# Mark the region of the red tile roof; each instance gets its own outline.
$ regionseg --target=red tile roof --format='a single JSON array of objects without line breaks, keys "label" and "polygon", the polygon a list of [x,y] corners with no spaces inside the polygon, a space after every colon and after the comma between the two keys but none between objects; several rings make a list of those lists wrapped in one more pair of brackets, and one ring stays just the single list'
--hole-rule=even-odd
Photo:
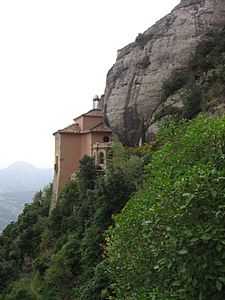
[{"label": "red tile roof", "polygon": [[99,109],[93,109],[88,112],[83,115],[87,116],[103,116],[103,111]]},{"label": "red tile roof", "polygon": [[93,109],[89,111],[88,112],[81,115],[75,118],[74,120],[76,120],[82,117],[83,116],[90,116],[99,117],[103,117],[104,114],[102,110],[98,109]]},{"label": "red tile roof", "polygon": [[111,132],[111,130],[107,127],[106,126],[102,121],[101,123],[100,123],[89,129],[89,131],[98,131],[103,132],[101,131],[106,132]]},{"label": "red tile roof", "polygon": [[63,129],[57,131],[56,134],[57,132],[62,133],[80,133],[81,131],[80,126],[79,128],[79,124],[75,123],[75,124],[70,125]]},{"label": "red tile roof", "polygon": [[[105,124],[102,121],[99,123],[83,132],[80,127],[78,123],[75,122],[74,124],[68,126],[63,129],[59,130],[52,135],[54,135],[58,133],[78,133],[83,134],[81,133],[96,132],[110,132],[112,131],[108,128],[107,128]],[[82,117],[83,116],[92,116],[101,117],[101,121],[103,119],[103,113],[101,110],[95,109],[93,109],[88,112],[80,116],[73,120],[77,120],[77,119]]]}]

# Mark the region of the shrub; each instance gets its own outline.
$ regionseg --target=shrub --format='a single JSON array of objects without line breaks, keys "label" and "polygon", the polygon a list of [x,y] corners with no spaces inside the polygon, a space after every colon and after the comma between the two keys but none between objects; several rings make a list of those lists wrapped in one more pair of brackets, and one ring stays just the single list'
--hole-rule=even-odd
[{"label": "shrub", "polygon": [[169,97],[169,96],[173,94],[180,89],[185,85],[189,78],[189,74],[187,71],[183,70],[177,70],[173,72],[172,72],[171,76],[165,80],[164,79],[162,87],[163,93],[163,99],[165,99]]},{"label": "shrub", "polygon": [[190,80],[185,89],[184,98],[184,103],[183,114],[185,118],[190,119],[198,114],[202,110],[203,96],[203,92],[200,86],[199,86],[192,80]]},{"label": "shrub", "polygon": [[135,40],[135,44],[136,43],[143,46],[144,45],[149,41],[151,40],[154,35],[155,34],[145,34],[139,33]]},{"label": "shrub", "polygon": [[162,148],[153,155],[151,162],[146,169],[148,179],[142,189],[130,200],[121,213],[115,217],[115,228],[109,230],[110,238],[108,245],[108,269],[113,279],[112,287],[116,293],[115,299],[175,299],[179,300],[200,299],[212,299],[223,300],[225,293],[225,238],[225,207],[224,203],[225,185],[225,118],[210,120],[203,118],[179,124],[178,129],[170,123],[168,129],[162,132],[160,137],[168,141]]}]

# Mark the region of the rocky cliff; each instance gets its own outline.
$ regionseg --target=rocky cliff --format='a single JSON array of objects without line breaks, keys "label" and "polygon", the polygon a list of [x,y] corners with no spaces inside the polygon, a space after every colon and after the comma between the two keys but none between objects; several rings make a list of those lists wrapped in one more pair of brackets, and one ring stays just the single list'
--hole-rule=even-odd
[{"label": "rocky cliff", "polygon": [[[139,34],[135,41],[118,51],[117,59],[115,63],[108,73],[105,92],[104,106],[106,118],[112,130],[119,135],[123,142],[129,145],[137,145],[140,139],[140,129],[142,121],[144,120],[150,136],[154,132],[156,124],[155,114],[159,111],[162,104],[162,82],[175,70],[181,70],[186,68],[191,55],[195,52],[196,48],[200,41],[207,39],[210,33],[218,31],[225,25],[225,0],[182,0],[180,4],[173,9],[172,12],[164,17],[142,34]],[[183,105],[178,93],[168,100],[175,108]]]}]

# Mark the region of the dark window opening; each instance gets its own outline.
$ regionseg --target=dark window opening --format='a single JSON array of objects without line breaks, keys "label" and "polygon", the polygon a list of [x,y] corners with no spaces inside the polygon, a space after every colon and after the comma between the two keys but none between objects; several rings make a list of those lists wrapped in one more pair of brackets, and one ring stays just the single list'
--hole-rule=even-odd
[{"label": "dark window opening", "polygon": [[58,156],[55,157],[54,171],[57,172],[58,170]]},{"label": "dark window opening", "polygon": [[101,152],[99,154],[99,164],[104,164],[104,154],[105,153]]},{"label": "dark window opening", "polygon": [[109,136],[104,136],[103,139],[103,141],[107,143],[108,141],[109,143]]},{"label": "dark window opening", "polygon": [[111,160],[113,157],[113,151],[111,150],[109,150],[107,154],[107,158]]}]

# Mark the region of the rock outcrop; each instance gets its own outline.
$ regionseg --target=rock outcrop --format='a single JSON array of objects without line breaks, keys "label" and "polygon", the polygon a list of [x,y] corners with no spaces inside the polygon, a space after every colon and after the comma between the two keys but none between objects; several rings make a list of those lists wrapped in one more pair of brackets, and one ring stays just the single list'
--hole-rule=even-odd
[{"label": "rock outcrop", "polygon": [[[174,70],[181,70],[186,67],[191,55],[195,52],[196,47],[200,41],[206,39],[209,33],[220,30],[225,25],[225,4],[224,0],[182,0],[180,4],[173,9],[172,12],[164,17],[142,34],[139,34],[135,41],[118,51],[117,59],[115,63],[108,73],[106,85],[104,102],[105,116],[113,132],[117,133],[125,144],[130,145],[137,145],[140,139],[140,129],[143,118],[148,126],[154,132],[156,126],[155,113],[159,110],[162,103],[162,83],[169,75]],[[182,106],[179,94],[167,100],[175,106]]]}]

